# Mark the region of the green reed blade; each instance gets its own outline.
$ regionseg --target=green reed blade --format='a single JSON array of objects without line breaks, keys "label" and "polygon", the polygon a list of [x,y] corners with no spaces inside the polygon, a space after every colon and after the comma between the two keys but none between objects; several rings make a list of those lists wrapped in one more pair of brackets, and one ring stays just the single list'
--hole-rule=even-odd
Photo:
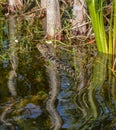
[{"label": "green reed blade", "polygon": [[103,1],[101,0],[85,0],[87,1],[87,5],[89,9],[89,11],[91,18],[93,28],[95,35],[96,42],[98,50],[99,51],[105,53],[107,53],[107,43],[105,31],[103,17],[103,13],[102,9]]},{"label": "green reed blade", "polygon": [[113,1],[113,5],[114,17],[114,21],[113,34],[113,54],[116,55],[116,0]]}]

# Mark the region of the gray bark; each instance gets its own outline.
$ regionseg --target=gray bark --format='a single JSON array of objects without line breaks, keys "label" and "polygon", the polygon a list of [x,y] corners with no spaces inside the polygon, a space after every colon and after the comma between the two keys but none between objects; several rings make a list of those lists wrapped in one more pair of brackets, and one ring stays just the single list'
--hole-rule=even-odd
[{"label": "gray bark", "polygon": [[57,35],[60,35],[61,33],[60,31],[61,29],[60,13],[59,2],[58,0],[48,0],[47,3],[47,35],[54,38],[56,34]]},{"label": "gray bark", "polygon": [[85,0],[74,0],[73,9],[73,14],[72,27],[73,33],[74,35],[81,34],[85,34],[86,30],[86,24],[85,26],[86,18],[86,13],[85,4]]},{"label": "gray bark", "polygon": [[21,9],[23,6],[23,4],[21,0],[8,0],[9,4],[9,6],[8,10],[12,12],[15,12],[16,9]]}]

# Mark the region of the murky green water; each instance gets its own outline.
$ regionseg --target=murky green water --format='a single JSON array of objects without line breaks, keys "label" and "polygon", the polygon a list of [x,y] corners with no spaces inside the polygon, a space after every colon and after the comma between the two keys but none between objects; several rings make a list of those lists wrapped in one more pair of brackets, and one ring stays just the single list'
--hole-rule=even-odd
[{"label": "murky green water", "polygon": [[[8,22],[2,22],[1,40],[0,47],[1,51],[0,72],[0,130],[39,130],[50,130],[48,129],[57,130],[116,130],[116,75],[112,73],[111,56],[103,54],[92,55],[91,57],[86,57],[86,62],[84,61],[84,67],[78,69],[78,65],[80,67],[79,61],[83,61],[82,57],[86,56],[77,55],[77,69],[80,71],[80,80],[76,83],[71,76],[61,69],[58,73],[54,68],[55,68],[54,64],[50,63],[50,65],[46,64],[45,58],[42,58],[40,54],[35,45],[36,40],[41,31],[37,33],[35,28],[35,35],[31,36],[32,32],[29,31],[28,27],[23,29],[24,33],[19,31],[20,33],[20,38],[18,43],[11,44],[11,41],[17,38],[13,32],[16,31],[11,23],[8,30]],[[67,56],[65,52],[61,52],[61,58],[64,59],[64,62],[71,62],[70,59],[71,56]],[[95,59],[92,62],[88,59]],[[24,21],[23,26],[24,27],[26,23]],[[82,68],[83,68],[85,68],[84,72]],[[12,22],[12,17],[10,19]]]}]

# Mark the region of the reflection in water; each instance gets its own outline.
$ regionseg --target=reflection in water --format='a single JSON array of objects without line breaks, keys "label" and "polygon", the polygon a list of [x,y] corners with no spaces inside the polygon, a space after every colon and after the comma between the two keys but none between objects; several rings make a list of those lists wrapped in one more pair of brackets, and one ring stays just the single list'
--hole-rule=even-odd
[{"label": "reflection in water", "polygon": [[[55,107],[55,103],[57,95],[58,95],[60,84],[59,85],[59,80],[58,75],[56,71],[57,70],[55,64],[53,63],[47,67],[47,70],[49,77],[50,93],[49,91],[50,94],[46,104],[46,107],[48,111],[51,121],[52,124],[51,129],[56,130],[60,130],[61,126],[61,119]],[[50,48],[51,50],[53,49],[51,48]],[[53,50],[52,52],[54,52]]]},{"label": "reflection in water", "polygon": [[[16,52],[16,45],[15,40],[16,36],[15,32],[16,34],[16,28],[15,30],[16,26],[15,28],[16,25],[14,16],[10,15],[9,18],[9,36],[10,44],[9,49],[10,47],[10,51],[9,55],[12,66],[12,69],[9,73],[8,81],[7,84],[9,91],[10,92],[12,97],[16,97],[17,95],[16,89],[15,86],[16,88],[15,80],[14,80],[16,77],[16,71],[18,66],[18,62],[17,62],[18,60]],[[3,111],[0,118],[0,121],[7,126],[12,129],[14,129],[13,124],[6,120],[7,115],[11,109],[14,104],[14,101],[16,100],[12,100],[11,102]],[[7,44],[5,43],[4,42],[4,48],[5,46],[4,50],[5,49],[7,48]]]},{"label": "reflection in water", "polygon": [[97,118],[98,114],[97,112],[97,108],[95,104],[94,97],[95,99],[94,91],[95,93],[97,89],[101,89],[105,80],[106,76],[106,69],[107,59],[107,55],[104,54],[100,55],[102,54],[98,55],[96,59],[94,64],[94,68],[92,77],[89,87],[88,86],[89,91],[88,93],[90,105],[91,105],[91,110],[92,108],[94,118]]},{"label": "reflection in water", "polygon": [[73,122],[72,115],[74,114],[75,110],[75,105],[73,101],[72,97],[74,93],[74,92],[70,90],[71,88],[69,81],[69,79],[64,75],[62,75],[61,80],[61,88],[57,98],[58,100],[58,104],[57,109],[63,121],[63,123],[62,128],[66,128],[65,129],[70,127],[71,126]]},{"label": "reflection in water", "polygon": [[8,84],[8,88],[12,96],[15,97],[17,96],[16,87],[15,89],[16,83],[14,83],[14,79],[16,78],[16,72],[13,70],[12,69],[9,73],[8,83],[6,84]]},{"label": "reflection in water", "polygon": [[[116,129],[116,123],[115,125],[116,120],[115,116],[116,102],[116,77],[115,79],[113,75],[107,75],[107,61],[108,55],[103,54],[99,54],[96,58],[93,69],[93,74],[91,74],[91,78],[86,87],[82,89],[78,92],[78,93],[71,90],[70,82],[65,75],[62,76],[61,81],[61,88],[57,98],[58,102],[57,109],[63,121],[62,129],[77,130],[96,130],[100,129],[103,130],[107,129],[111,130]],[[108,80],[109,76],[111,78],[112,76],[112,80]]]},{"label": "reflection in water", "polygon": [[[108,55],[103,54],[99,54],[96,58],[95,62],[94,63],[93,73],[91,77],[92,77],[89,84],[83,89],[81,90],[80,91],[76,97],[77,106],[79,105],[80,109],[81,107],[82,109],[82,114],[79,115],[79,117],[75,123],[72,123],[72,126],[69,128],[72,130],[83,130],[90,129],[94,130],[100,129],[104,130],[105,129],[111,129],[116,128],[115,124],[112,124],[112,122],[114,122],[116,120],[114,115],[115,109],[115,103],[116,99],[114,95],[115,95],[114,93],[116,92],[114,88],[116,87],[116,81],[114,81],[114,77],[112,75],[112,82],[108,83],[108,77],[111,77],[107,75],[106,76],[107,65],[107,61]],[[76,118],[75,116],[72,117]],[[83,112],[84,109],[85,112]],[[113,88],[113,92],[112,90]]]},{"label": "reflection in water", "polygon": [[[67,78],[67,75],[61,73],[60,71],[61,77],[61,83],[59,83],[59,77],[54,64],[50,64],[47,68],[49,80],[50,92],[49,97],[46,104],[46,108],[44,103],[37,100],[43,97],[44,93],[39,96],[36,95],[30,96],[27,94],[35,94],[35,91],[43,91],[47,92],[48,85],[41,84],[41,81],[46,82],[46,78],[41,76],[41,65],[43,68],[43,61],[38,68],[38,61],[31,65],[30,63],[25,65],[25,67],[21,65],[21,70],[18,70],[18,77],[16,77],[14,69],[18,67],[13,67],[12,68],[8,76],[8,86],[15,86],[15,78],[22,82],[17,86],[20,86],[18,92],[22,94],[24,98],[18,101],[18,103],[12,101],[7,104],[5,99],[3,106],[0,104],[1,115],[0,116],[0,129],[5,130],[10,128],[13,129],[22,129],[26,130],[27,129],[34,130],[38,129],[43,130],[49,130],[50,128],[53,130],[111,130],[115,130],[116,128],[116,79],[112,73],[112,63],[110,67],[109,61],[112,62],[108,59],[107,61],[107,55],[99,54],[96,59],[93,65],[93,72],[88,82],[81,87],[81,89],[74,91],[70,83],[70,78]],[[2,91],[3,87],[1,85],[0,94],[0,98],[1,98],[0,102],[2,102],[3,96]],[[11,95],[17,95],[15,88],[12,87],[13,91],[11,89]],[[26,86],[30,86],[29,93],[24,85]],[[8,61],[3,61],[8,66]],[[15,60],[13,60],[12,63],[15,66]],[[5,84],[6,80],[2,80],[5,82],[0,84]],[[41,104],[44,104],[44,110]],[[4,89],[5,93],[8,90]],[[11,55],[11,60],[13,58]],[[26,55],[29,56],[29,53]],[[6,69],[5,64],[4,67]],[[109,65],[108,67],[107,69],[107,65]],[[33,100],[38,99],[35,101]],[[61,86],[61,90],[60,87],[58,87]],[[47,113],[46,111],[47,107]],[[39,72],[38,70],[39,67]],[[1,71],[2,73],[2,68]],[[108,69],[108,74],[107,72]],[[17,124],[12,124],[15,123]],[[86,71],[85,72],[86,75]]]},{"label": "reflection in water", "polygon": [[[93,70],[93,74],[91,74],[91,78],[86,86],[79,91],[74,91],[71,87],[70,80],[66,75],[61,72],[61,82],[59,85],[59,78],[58,74],[55,69],[52,65],[47,67],[47,69],[49,76],[49,80],[50,92],[49,97],[46,104],[48,113],[44,112],[43,108],[38,104],[32,103],[36,97],[36,99],[40,99],[41,96],[37,96],[35,95],[30,98],[29,97],[25,97],[26,101],[24,99],[20,100],[16,103],[12,104],[12,102],[9,103],[2,106],[0,104],[0,108],[4,109],[1,114],[0,117],[2,124],[0,127],[1,130],[9,128],[9,124],[11,129],[18,129],[24,127],[24,130],[28,129],[33,130],[39,129],[42,130],[49,130],[50,128],[53,130],[100,130],[98,129],[105,130],[111,130],[116,129],[116,116],[115,118],[116,110],[116,78],[112,75],[107,75],[107,55],[98,55],[94,63]],[[49,114],[50,120],[49,122],[49,119],[47,114]],[[13,124],[15,119],[16,124]],[[21,106],[18,104],[24,104],[23,106],[21,105]],[[22,79],[23,81],[23,77],[19,77]],[[110,77],[110,80],[107,79]],[[60,88],[59,86],[61,86],[61,90]],[[42,95],[44,95],[43,92]],[[38,101],[35,102],[38,103]],[[45,110],[45,105],[44,108]]]},{"label": "reflection in water", "polygon": [[16,89],[15,90],[16,84],[15,86],[14,80],[16,77],[16,72],[18,65],[18,58],[16,52],[16,41],[15,43],[16,37],[16,21],[13,15],[9,15],[9,36],[10,44],[9,48],[10,46],[10,51],[9,55],[12,67],[12,71],[11,69],[10,74],[8,80],[8,87],[10,92],[13,97],[16,97],[17,96]]}]

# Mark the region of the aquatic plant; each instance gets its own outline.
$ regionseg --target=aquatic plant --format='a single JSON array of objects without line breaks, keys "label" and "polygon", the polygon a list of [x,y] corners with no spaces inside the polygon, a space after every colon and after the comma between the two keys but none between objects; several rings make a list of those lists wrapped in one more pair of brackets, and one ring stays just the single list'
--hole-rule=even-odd
[{"label": "aquatic plant", "polygon": [[106,36],[104,23],[103,16],[103,0],[86,0],[87,2],[87,4],[89,11],[91,19],[92,25],[94,32],[97,46],[98,50],[99,51],[104,53],[108,53],[108,50]]},{"label": "aquatic plant", "polygon": [[115,43],[116,39],[116,2],[115,0],[112,2],[113,6],[112,5],[112,10],[110,18],[109,36],[109,40],[107,43],[107,36],[105,30],[104,18],[103,9],[103,5],[104,5],[106,1],[100,0],[86,0],[90,15],[93,29],[95,36],[97,46],[98,50],[98,51],[109,54],[116,54],[115,48],[116,46],[116,41]]},{"label": "aquatic plant", "polygon": [[[98,89],[102,87],[106,77],[106,71],[107,61],[107,57],[109,56],[109,68],[110,68],[112,67],[113,60],[115,64],[115,58],[116,50],[115,52],[116,42],[116,15],[115,17],[116,11],[116,2],[115,0],[113,1],[113,5],[110,22],[109,39],[108,43],[107,41],[107,37],[106,35],[104,22],[103,15],[103,1],[101,0],[87,0],[87,4],[88,6],[92,24],[97,46],[99,52],[102,53],[100,52],[104,53],[100,59],[96,59],[94,68],[93,69],[93,75],[90,84],[88,88],[89,88],[89,92],[88,96],[91,107],[91,108],[93,112],[94,119],[98,117],[97,107],[94,100],[93,92],[94,92]],[[109,72],[109,85],[112,84],[112,94],[115,102],[114,89],[114,79],[111,75],[111,69],[110,69]],[[113,19],[113,15],[114,13],[114,17]],[[110,55],[106,55],[109,54],[111,54]],[[114,69],[115,67],[113,65]]]}]

